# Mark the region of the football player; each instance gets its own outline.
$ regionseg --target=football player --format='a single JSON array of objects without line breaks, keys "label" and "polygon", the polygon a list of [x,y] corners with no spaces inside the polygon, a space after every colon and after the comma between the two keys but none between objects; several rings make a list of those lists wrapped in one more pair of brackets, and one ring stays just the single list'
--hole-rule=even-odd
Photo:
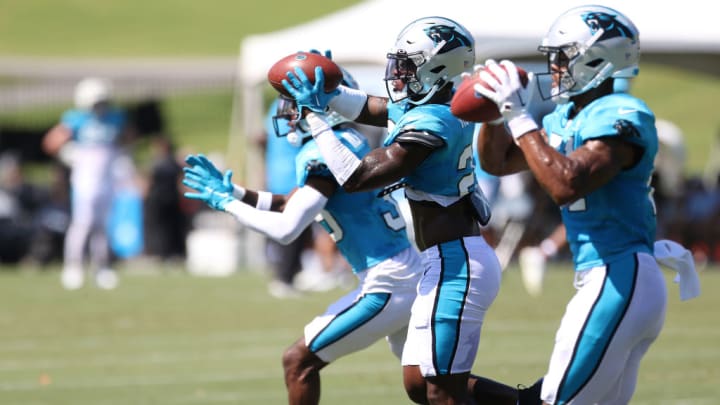
[{"label": "football player", "polygon": [[[499,290],[501,271],[497,256],[480,234],[480,224],[486,224],[490,216],[488,205],[477,184],[472,163],[473,124],[459,120],[450,113],[449,104],[453,89],[453,79],[472,68],[475,56],[473,35],[456,21],[441,17],[425,17],[412,22],[401,31],[387,57],[385,80],[389,98],[368,96],[365,92],[341,86],[335,91],[325,94],[322,69],[314,71],[317,80],[312,84],[301,69],[289,73],[285,86],[303,110],[307,110],[306,120],[328,167],[345,191],[361,192],[387,186],[385,193],[403,186],[412,214],[416,244],[422,252],[424,271],[413,308],[402,360],[404,385],[410,399],[417,403],[469,403],[468,387],[475,391],[477,383],[492,383],[469,375],[477,353],[483,321]],[[327,104],[333,110],[359,123],[388,127],[389,133],[382,146],[360,157],[330,132],[326,110]],[[497,384],[480,390],[487,392],[492,389],[502,403],[514,404],[515,389]],[[482,397],[478,402],[489,403],[497,398]]]},{"label": "football player", "polygon": [[117,275],[110,267],[110,249],[106,223],[110,212],[114,186],[113,166],[120,155],[119,144],[133,137],[133,129],[128,123],[126,112],[112,104],[112,84],[106,79],[89,77],[82,80],[76,85],[74,95],[75,108],[64,112],[60,121],[43,137],[43,149],[49,154],[57,157],[71,169],[71,181],[72,194],[71,221],[65,237],[64,256],[64,265],[61,275],[61,281],[64,288],[71,290],[78,289],[84,284],[86,254],[88,250],[98,286],[104,289],[113,289],[118,283]]},{"label": "football player", "polygon": [[[288,120],[292,132],[282,131],[278,134],[300,149],[296,158],[296,176],[297,188],[286,196],[263,191],[252,191],[231,183],[231,172],[221,173],[202,155],[188,157],[183,183],[197,192],[184,194],[189,198],[202,200],[215,209],[230,213],[241,223],[282,243],[292,242],[315,218],[325,227],[352,268],[359,281],[357,288],[329,306],[326,311],[305,326],[304,335],[284,352],[283,364],[289,404],[318,404],[320,397],[320,370],[338,358],[366,348],[385,336],[392,352],[400,359],[405,339],[410,313],[422,267],[419,255],[407,238],[405,222],[395,201],[388,195],[380,197],[377,190],[350,194],[341,188],[327,169],[326,163],[293,100],[282,98],[278,106],[276,121]],[[369,151],[368,141],[339,114],[331,112],[328,116],[328,131],[359,159]],[[344,83],[353,89],[358,86],[346,72]]]},{"label": "football player", "polygon": [[486,124],[481,131],[478,148],[483,168],[496,175],[504,175],[528,169],[560,208],[574,262],[576,293],[568,305],[557,333],[547,374],[529,390],[521,392],[520,404],[628,404],[634,392],[641,359],[658,336],[664,323],[666,306],[666,289],[663,276],[653,255],[656,221],[650,181],[658,145],[654,114],[643,101],[627,93],[613,91],[614,80],[638,75],[639,43],[638,29],[625,15],[611,8],[593,5],[573,8],[557,17],[538,49],[547,56],[552,83],[551,97],[557,104],[556,109],[542,120],[542,127],[529,115],[537,88],[534,76],[526,87],[521,85],[515,65],[509,61],[487,61],[486,66],[497,78],[485,72],[480,73],[482,79],[491,84],[492,90],[476,85],[474,90],[496,102],[504,118],[502,122]]}]

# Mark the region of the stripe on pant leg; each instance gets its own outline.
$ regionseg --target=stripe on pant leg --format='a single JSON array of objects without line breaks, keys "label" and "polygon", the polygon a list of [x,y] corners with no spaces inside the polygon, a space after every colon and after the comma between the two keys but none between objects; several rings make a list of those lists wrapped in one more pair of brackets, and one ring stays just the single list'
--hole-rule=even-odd
[{"label": "stripe on pant leg", "polygon": [[571,401],[585,386],[595,373],[631,302],[637,280],[638,268],[637,254],[633,254],[624,259],[607,266],[605,278],[599,294],[589,314],[577,340],[571,359],[558,389],[556,404],[561,405]]},{"label": "stripe on pant leg", "polygon": [[311,352],[315,353],[345,337],[365,324],[381,313],[390,301],[391,294],[387,293],[370,293],[363,296],[347,308],[335,316],[335,318],[327,325],[308,343],[308,347]]},{"label": "stripe on pant leg", "polygon": [[470,279],[469,274],[468,256],[463,240],[456,240],[438,245],[438,253],[441,259],[440,282],[439,280],[432,316],[433,363],[437,374],[442,375],[451,374],[453,364],[458,346],[462,316],[469,288]]}]

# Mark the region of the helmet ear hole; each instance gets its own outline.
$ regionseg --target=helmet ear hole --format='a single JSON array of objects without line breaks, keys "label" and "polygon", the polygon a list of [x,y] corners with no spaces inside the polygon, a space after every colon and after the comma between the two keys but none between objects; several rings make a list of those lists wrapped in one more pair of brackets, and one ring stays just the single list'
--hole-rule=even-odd
[{"label": "helmet ear hole", "polygon": [[598,58],[586,63],[586,66],[593,68],[595,68],[604,62],[603,61],[603,60],[599,58]]},{"label": "helmet ear hole", "polygon": [[437,74],[446,69],[446,66],[442,65],[440,65],[430,70],[432,73]]}]

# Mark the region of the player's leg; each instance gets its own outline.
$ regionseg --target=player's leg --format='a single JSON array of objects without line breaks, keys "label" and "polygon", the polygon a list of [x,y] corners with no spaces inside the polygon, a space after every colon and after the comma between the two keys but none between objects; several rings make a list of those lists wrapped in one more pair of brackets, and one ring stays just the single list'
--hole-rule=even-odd
[{"label": "player's leg", "polygon": [[[388,311],[393,311],[392,296],[386,293],[374,293],[362,295],[357,289],[330,306],[324,314],[317,317],[305,327],[305,336],[288,349],[283,356],[283,365],[285,372],[285,379],[290,404],[318,403],[310,400],[318,400],[320,395],[320,369],[340,357],[363,349],[407,324],[407,317],[404,321]],[[407,303],[406,315],[411,304]]]},{"label": "player's leg", "polygon": [[425,271],[418,288],[418,296],[414,304],[402,363],[405,388],[410,399],[417,403],[464,403],[470,401],[468,390],[468,381],[479,343],[481,330],[485,314],[495,298],[499,289],[501,273],[500,265],[494,253],[481,237],[471,237],[445,243],[429,248],[422,253],[425,264]]},{"label": "player's leg", "polygon": [[318,404],[320,399],[321,384],[320,379],[320,370],[329,364],[321,359],[307,347],[305,340],[306,339],[302,338],[297,341],[284,352],[282,360],[284,372],[284,377],[288,395],[288,404],[292,405],[297,404]]},{"label": "player's leg", "polygon": [[608,281],[616,285],[613,267],[637,268],[636,279],[630,302],[621,322],[615,330],[614,335],[595,372],[585,388],[578,393],[575,403],[596,403],[604,405],[629,403],[634,391],[641,359],[659,335],[665,320],[666,294],[665,281],[655,259],[648,254],[638,254],[628,259],[610,263]]},{"label": "player's leg", "polygon": [[649,348],[654,339],[646,339],[636,346],[631,352],[625,364],[626,368],[623,370],[616,383],[609,391],[605,398],[598,402],[600,404],[628,404],[634,393],[636,386],[640,363],[642,358]]},{"label": "player's leg", "polygon": [[65,236],[63,257],[64,259],[64,264],[61,277],[62,284],[67,289],[75,289],[81,287],[84,281],[84,253],[92,227],[93,221],[92,213],[93,207],[91,198],[76,193],[72,197],[71,220]]},{"label": "player's leg", "polygon": [[116,287],[119,281],[116,273],[111,267],[111,255],[110,240],[107,225],[108,218],[110,217],[111,207],[113,202],[111,194],[106,193],[97,195],[92,212],[93,217],[92,219],[93,225],[89,237],[89,252],[91,267],[95,272],[95,280],[98,287],[104,289],[112,289]]},{"label": "player's leg", "polygon": [[480,376],[471,374],[468,379],[468,391],[477,404],[495,404],[516,405],[518,398],[518,390],[508,385]]},{"label": "player's leg", "polygon": [[543,401],[540,399],[541,395],[541,391],[543,382],[543,378],[541,378],[532,385],[528,387],[528,386],[519,385],[517,392],[517,405],[543,405]]},{"label": "player's leg", "polygon": [[[579,290],[569,304],[556,337],[556,343],[542,389],[542,399],[549,403],[559,402],[570,403],[602,403],[603,398],[616,396],[620,378],[628,368],[632,368],[633,352],[648,339],[653,340],[659,333],[664,320],[666,294],[664,280],[652,256],[645,254],[630,254],[601,267],[597,267],[582,273],[578,278]],[[626,378],[636,378],[630,373]]]},{"label": "player's leg", "polygon": [[404,336],[410,315],[410,311],[414,298],[417,277],[412,274],[419,270],[419,260],[409,249],[397,256],[359,274],[359,287],[329,306],[325,313],[317,317],[305,327],[304,336],[283,354],[283,364],[290,403],[316,403],[314,402],[298,402],[302,399],[310,401],[320,399],[320,371],[323,367],[341,357],[368,347],[381,338],[387,337],[396,356],[401,355],[397,350],[399,344],[398,340]]}]

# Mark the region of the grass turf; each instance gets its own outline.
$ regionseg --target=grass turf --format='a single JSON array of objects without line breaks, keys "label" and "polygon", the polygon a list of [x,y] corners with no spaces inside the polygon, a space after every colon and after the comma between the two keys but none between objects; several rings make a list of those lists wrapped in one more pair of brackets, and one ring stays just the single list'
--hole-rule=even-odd
[{"label": "grass turf", "polygon": [[[138,271],[139,265],[127,265],[122,271],[122,285],[115,291],[102,291],[90,286],[71,293],[60,288],[57,270],[35,271],[10,269],[0,272],[0,403],[24,405],[37,404],[281,404],[286,402],[280,359],[282,351],[299,336],[305,323],[345,291],[318,292],[295,301],[274,300],[266,294],[264,274],[256,272],[241,272],[228,278],[198,278],[187,275],[182,268],[160,271]],[[669,308],[664,331],[643,362],[634,404],[717,404],[717,382],[720,377],[720,273],[718,267],[701,273],[703,293],[699,299],[680,303],[676,286],[669,284]],[[488,315],[474,372],[512,384],[532,382],[544,372],[558,322],[572,291],[572,277],[565,265],[550,269],[543,296],[531,299],[523,290],[516,267],[505,273],[501,294]],[[400,367],[382,341],[363,351],[341,359],[324,370],[322,404],[388,404],[407,403],[400,380]]]}]

